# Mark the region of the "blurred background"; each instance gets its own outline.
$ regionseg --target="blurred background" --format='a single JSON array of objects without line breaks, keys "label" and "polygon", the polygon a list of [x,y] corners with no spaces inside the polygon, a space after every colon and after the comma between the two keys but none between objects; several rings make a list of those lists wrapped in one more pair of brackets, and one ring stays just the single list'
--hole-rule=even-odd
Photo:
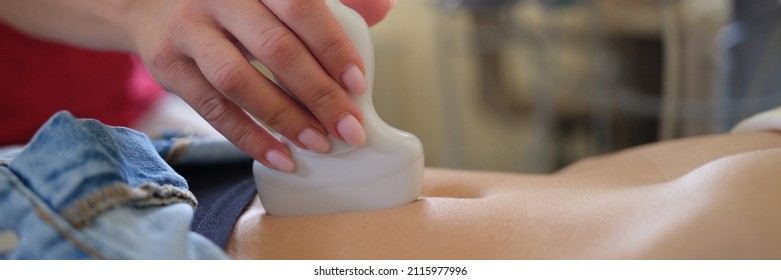
[{"label": "blurred background", "polygon": [[776,0],[441,0],[400,0],[384,21],[371,29],[376,52],[375,107],[389,124],[417,135],[425,146],[426,166],[526,172],[550,172],[581,158],[665,139],[729,131],[736,122],[755,113],[781,105],[781,4]]}]

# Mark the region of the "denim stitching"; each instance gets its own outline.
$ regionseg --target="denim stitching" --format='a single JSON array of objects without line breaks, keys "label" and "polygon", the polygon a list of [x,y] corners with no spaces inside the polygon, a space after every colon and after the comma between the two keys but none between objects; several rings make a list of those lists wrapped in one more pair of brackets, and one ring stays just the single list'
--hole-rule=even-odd
[{"label": "denim stitching", "polygon": [[197,205],[197,201],[191,192],[169,185],[159,185],[152,183],[148,183],[136,188],[131,188],[124,183],[117,183],[107,187],[103,188],[67,207],[61,212],[61,216],[77,229],[81,229],[89,225],[91,221],[101,214],[116,207],[123,205],[128,205],[136,207],[145,207],[167,205],[177,203],[186,203],[194,209]]},{"label": "denim stitching", "polygon": [[64,239],[68,241],[80,250],[86,253],[96,259],[108,259],[94,248],[75,237],[66,229],[67,225],[62,223],[56,219],[55,215],[52,215],[53,211],[44,203],[40,201],[38,196],[34,194],[28,189],[25,186],[14,173],[7,169],[2,169],[6,176],[8,176],[11,181],[10,186],[27,198],[32,206],[36,214],[47,224],[56,230]]},{"label": "denim stitching", "polygon": [[35,205],[34,209],[37,215],[42,218],[45,222],[51,225],[62,237],[71,242],[74,246],[92,256],[96,259],[108,259],[100,253],[94,248],[82,242],[76,238],[71,235],[69,231],[65,229],[57,223],[55,221],[52,216],[48,214],[45,210]]},{"label": "denim stitching", "polygon": [[138,189],[142,190],[146,195],[152,197],[145,197],[144,199],[134,200],[131,202],[133,206],[141,207],[167,205],[174,203],[186,203],[194,209],[196,208],[198,203],[197,200],[192,193],[188,190],[166,184],[161,186],[154,183],[148,183],[140,186]]}]

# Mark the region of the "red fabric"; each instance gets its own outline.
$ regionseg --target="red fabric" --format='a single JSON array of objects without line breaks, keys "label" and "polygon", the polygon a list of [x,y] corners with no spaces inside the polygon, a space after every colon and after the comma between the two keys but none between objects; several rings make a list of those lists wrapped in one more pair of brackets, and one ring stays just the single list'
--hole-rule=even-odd
[{"label": "red fabric", "polygon": [[97,119],[109,125],[122,126],[129,126],[148,110],[154,102],[164,94],[163,90],[148,73],[137,57],[126,54],[91,51],[37,39],[21,33],[0,22],[0,145],[21,144],[28,142],[38,128],[57,111],[68,110],[76,117]]}]

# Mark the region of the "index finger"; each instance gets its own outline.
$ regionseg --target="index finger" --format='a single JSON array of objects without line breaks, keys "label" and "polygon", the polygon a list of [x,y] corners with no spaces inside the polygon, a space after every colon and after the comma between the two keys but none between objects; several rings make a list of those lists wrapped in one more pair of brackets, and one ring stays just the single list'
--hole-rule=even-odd
[{"label": "index finger", "polygon": [[331,12],[325,1],[297,0],[262,0],[263,4],[273,11],[280,20],[297,35],[331,78],[340,83],[342,87],[352,93],[362,94],[366,91],[365,69],[362,59],[338,21]]}]

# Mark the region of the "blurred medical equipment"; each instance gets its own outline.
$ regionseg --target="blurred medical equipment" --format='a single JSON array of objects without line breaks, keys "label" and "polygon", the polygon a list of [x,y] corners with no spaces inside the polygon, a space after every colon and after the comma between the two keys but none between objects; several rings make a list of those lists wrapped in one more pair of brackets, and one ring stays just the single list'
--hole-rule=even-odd
[{"label": "blurred medical equipment", "polygon": [[414,135],[394,128],[385,123],[375,111],[372,99],[374,72],[374,51],[367,25],[361,16],[337,0],[326,0],[329,6],[336,16],[360,53],[365,65],[368,91],[364,94],[351,96],[362,112],[367,139],[364,147],[355,147],[329,136],[331,150],[327,153],[323,154],[301,149],[294,145],[288,144],[296,165],[295,172],[286,173],[271,169],[257,162],[254,163],[253,170],[259,197],[267,213],[276,216],[305,215],[318,215],[370,210],[402,205],[416,200],[419,196],[423,177],[424,160],[422,144]]},{"label": "blurred medical equipment", "polygon": [[[462,92],[468,98],[442,98],[446,101],[443,120],[457,120],[477,106],[477,110],[508,130],[529,129],[513,140],[496,140],[527,147],[509,171],[548,172],[583,157],[663,139],[728,131],[737,121],[755,113],[781,105],[781,24],[778,1],[664,0],[613,1],[609,0],[431,0],[442,14],[437,26],[442,53],[439,60],[444,95]],[[465,140],[475,133],[462,122],[452,121],[446,125],[446,166],[472,168],[473,159],[464,154]],[[466,88],[458,83],[462,76],[475,76],[476,87]],[[750,36],[764,38],[762,42],[752,44]]]}]

